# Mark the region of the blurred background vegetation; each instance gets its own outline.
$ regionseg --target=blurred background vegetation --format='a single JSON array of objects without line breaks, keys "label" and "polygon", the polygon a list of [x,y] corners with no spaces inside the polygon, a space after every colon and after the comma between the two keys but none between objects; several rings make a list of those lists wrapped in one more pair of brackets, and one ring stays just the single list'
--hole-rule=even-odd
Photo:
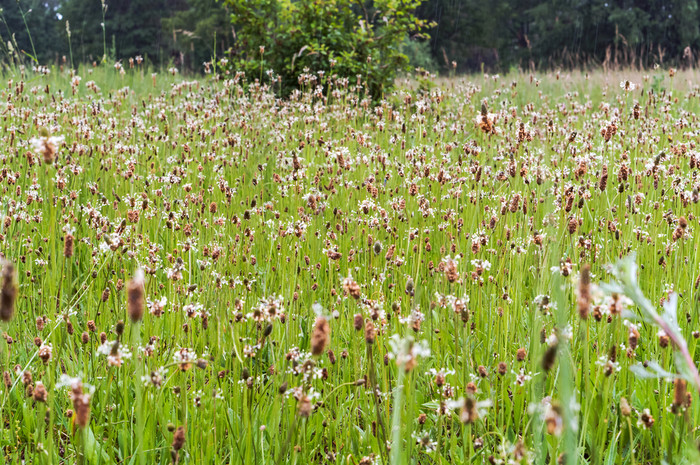
[{"label": "blurred background vegetation", "polygon": [[[444,73],[481,71],[505,72],[513,68],[534,69],[612,67],[649,67],[655,64],[675,66],[693,66],[700,46],[700,12],[697,0],[512,0],[425,0],[413,9],[417,18],[433,25],[424,29],[421,34],[407,33],[399,46],[400,52],[410,60],[410,65]],[[106,53],[108,60],[118,61],[141,55],[148,63],[157,67],[176,66],[182,71],[202,72],[204,62],[236,53],[241,41],[237,34],[239,29],[234,0],[86,0],[2,0],[0,20],[0,60],[7,65],[13,56],[45,65],[60,64],[70,59],[69,38],[75,64],[99,62]],[[325,3],[319,0],[291,1],[253,0],[246,2],[249,8],[263,11],[272,4]],[[358,0],[350,2],[359,11],[375,2]]]}]

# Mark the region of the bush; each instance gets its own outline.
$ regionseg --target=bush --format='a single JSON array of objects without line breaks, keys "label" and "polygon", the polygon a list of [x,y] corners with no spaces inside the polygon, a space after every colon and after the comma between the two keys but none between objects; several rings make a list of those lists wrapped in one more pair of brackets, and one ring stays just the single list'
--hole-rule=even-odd
[{"label": "bush", "polygon": [[348,78],[354,83],[358,75],[374,100],[379,98],[392,86],[397,73],[408,68],[408,57],[400,51],[407,33],[422,38],[421,32],[428,24],[414,15],[414,11],[421,4],[420,0],[371,0],[363,2],[348,0],[309,0],[303,1],[281,0],[225,0],[233,9],[232,19],[237,39],[236,45],[231,54],[230,64],[250,77],[263,78],[264,71],[271,69],[281,78],[282,93],[286,94],[299,85],[299,77],[305,70],[320,71]]}]

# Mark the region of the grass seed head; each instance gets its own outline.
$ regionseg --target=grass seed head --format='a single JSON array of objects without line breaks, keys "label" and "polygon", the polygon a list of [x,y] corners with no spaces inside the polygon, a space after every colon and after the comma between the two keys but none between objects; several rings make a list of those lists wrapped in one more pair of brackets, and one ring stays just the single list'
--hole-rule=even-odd
[{"label": "grass seed head", "polygon": [[71,233],[65,235],[64,242],[64,249],[63,253],[64,257],[69,258],[73,256],[74,250],[74,237]]},{"label": "grass seed head", "polygon": [[129,317],[132,322],[137,322],[141,320],[143,316],[145,304],[144,291],[144,275],[143,270],[139,268],[136,272],[134,277],[127,283],[127,312]]},{"label": "grass seed head", "polygon": [[623,417],[629,417],[631,414],[632,409],[631,408],[629,404],[629,403],[625,397],[621,397],[620,402],[620,412]]},{"label": "grass seed head", "polygon": [[553,367],[556,359],[557,351],[557,344],[550,346],[546,350],[542,360],[542,367],[546,372],[550,371]]},{"label": "grass seed head", "polygon": [[375,343],[376,337],[376,330],[373,322],[369,319],[368,319],[365,324],[365,331],[364,331],[366,343],[370,345]]},{"label": "grass seed head", "polygon": [[311,338],[311,349],[312,355],[317,356],[322,354],[329,343],[330,337],[330,327],[326,318],[319,316],[316,320],[315,326]]},{"label": "grass seed head", "polygon": [[0,265],[2,268],[0,271],[0,278],[1,282],[0,287],[0,321],[9,322],[13,317],[15,310],[15,305],[18,293],[17,273],[14,265],[10,262],[4,259],[0,259]]},{"label": "grass seed head", "polygon": [[469,395],[465,397],[464,402],[460,411],[460,418],[463,424],[470,424],[475,422],[479,417],[479,415],[476,400],[471,396]]},{"label": "grass seed head", "polygon": [[579,280],[577,303],[579,315],[581,319],[586,320],[589,314],[591,298],[590,287],[590,265],[586,264],[581,269]]}]

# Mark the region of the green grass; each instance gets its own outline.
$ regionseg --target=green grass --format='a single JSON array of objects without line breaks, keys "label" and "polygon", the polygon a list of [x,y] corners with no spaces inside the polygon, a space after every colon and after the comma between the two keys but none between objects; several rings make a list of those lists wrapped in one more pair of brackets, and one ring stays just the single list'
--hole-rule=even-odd
[{"label": "green grass", "polygon": [[[174,430],[185,427],[180,463],[341,464],[555,463],[563,455],[568,464],[695,463],[699,408],[696,388],[689,406],[673,409],[674,384],[663,378],[638,378],[629,367],[648,360],[675,374],[673,346],[662,347],[657,327],[637,320],[639,346],[629,351],[629,316],[609,311],[614,298],[594,292],[589,319],[578,317],[576,292],[580,267],[590,263],[594,283],[611,281],[605,266],[636,251],[641,289],[656,306],[673,290],[679,294],[678,318],[691,355],[697,360],[698,297],[695,283],[699,273],[697,147],[699,95],[696,72],[653,71],[648,79],[640,73],[483,76],[401,83],[396,92],[375,108],[354,85],[323,76],[318,94],[310,81],[289,101],[279,101],[266,85],[245,86],[231,75],[194,79],[146,69],[79,68],[82,79],[73,89],[69,72],[53,68],[48,75],[5,69],[0,94],[1,253],[16,266],[20,291],[13,319],[2,327],[9,338],[0,355],[9,386],[2,384],[0,442],[6,463],[171,463]],[[126,285],[140,266],[146,272],[145,297],[150,303],[168,299],[160,317],[151,305],[139,324],[127,316]],[[78,427],[68,377],[79,378],[92,408],[86,428]],[[328,319],[331,337],[321,356],[311,356],[312,333],[318,313]],[[51,165],[31,142],[46,132],[63,140]],[[495,118],[493,135],[482,132],[475,124],[483,101]],[[38,402],[26,394],[40,382],[47,388],[47,403]],[[542,359],[553,344],[558,347],[554,364],[546,371]],[[75,238],[73,256],[64,257],[64,240],[69,231]],[[607,143],[599,130],[613,121],[617,130]],[[365,321],[375,325],[376,341],[366,343]],[[681,238],[672,239],[681,216],[689,222]],[[639,422],[646,408],[655,421],[649,429]],[[640,86],[628,93],[618,85],[627,78]],[[632,405],[630,417],[619,411],[622,396]],[[603,164],[609,172],[605,189],[600,189]],[[187,366],[177,354],[194,354]],[[454,311],[460,298],[467,310]]]}]

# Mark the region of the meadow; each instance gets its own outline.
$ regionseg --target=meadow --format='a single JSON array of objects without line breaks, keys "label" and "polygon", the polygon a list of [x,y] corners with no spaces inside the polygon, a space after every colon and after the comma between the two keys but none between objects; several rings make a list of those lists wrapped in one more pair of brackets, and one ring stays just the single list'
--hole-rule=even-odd
[{"label": "meadow", "polygon": [[0,95],[0,253],[0,317],[1,322],[0,444],[5,463],[156,464],[252,463],[261,464],[571,464],[697,463],[699,404],[697,393],[698,289],[700,275],[698,150],[700,91],[697,71],[570,72],[405,79],[380,103],[369,100],[361,81],[312,72],[300,76],[301,90],[281,101],[274,74],[250,85],[240,74],[181,77],[176,70],[157,72],[136,66],[4,70]]}]

